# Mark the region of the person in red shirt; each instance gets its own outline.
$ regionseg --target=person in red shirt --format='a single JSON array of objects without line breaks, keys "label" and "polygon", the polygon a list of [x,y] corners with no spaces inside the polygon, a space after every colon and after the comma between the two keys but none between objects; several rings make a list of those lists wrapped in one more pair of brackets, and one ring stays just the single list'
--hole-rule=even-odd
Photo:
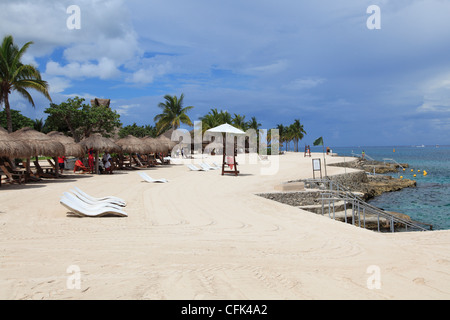
[{"label": "person in red shirt", "polygon": [[94,152],[92,148],[91,147],[88,151],[88,163],[90,171],[90,173],[94,173]]},{"label": "person in red shirt", "polygon": [[76,160],[74,167],[74,173],[79,170],[82,170],[84,174],[85,173],[89,171],[88,168],[87,169],[79,158],[78,160]]},{"label": "person in red shirt", "polygon": [[61,156],[63,157],[58,157],[58,165],[61,172],[62,175],[63,173],[63,171],[65,167],[65,160],[66,160],[65,156]]}]

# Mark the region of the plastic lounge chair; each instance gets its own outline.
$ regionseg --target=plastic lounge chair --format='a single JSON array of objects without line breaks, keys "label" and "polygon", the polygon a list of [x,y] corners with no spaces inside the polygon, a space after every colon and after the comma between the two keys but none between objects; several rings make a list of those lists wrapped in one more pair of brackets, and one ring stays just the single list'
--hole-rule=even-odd
[{"label": "plastic lounge chair", "polygon": [[209,164],[205,163],[201,163],[200,165],[203,169],[208,170],[216,170],[219,168],[211,167]]},{"label": "plastic lounge chair", "polygon": [[210,169],[211,170],[217,170],[221,169],[221,167],[213,166],[207,163],[204,163],[204,165],[205,167]]},{"label": "plastic lounge chair", "polygon": [[88,205],[99,205],[117,207],[115,208],[121,209],[123,206],[114,202],[113,202],[106,200],[92,200],[91,198],[87,198],[75,190],[72,189],[70,190],[77,199]]},{"label": "plastic lounge chair", "polygon": [[168,181],[168,180],[164,178],[160,179],[154,179],[147,175],[146,173],[142,172],[138,172],[138,174],[143,178],[145,182],[154,183],[167,183]]},{"label": "plastic lounge chair", "polygon": [[105,200],[110,202],[115,203],[121,206],[126,206],[126,202],[122,199],[117,197],[111,196],[109,196],[98,198],[93,197],[87,194],[77,187],[75,185],[74,189],[84,197],[93,201],[100,201]]},{"label": "plastic lounge chair", "polygon": [[60,203],[68,209],[75,214],[80,216],[95,217],[99,217],[107,215],[115,215],[125,217],[129,216],[127,213],[119,209],[113,208],[112,207],[98,206],[99,205],[88,207],[90,206],[85,207],[78,202],[74,201],[66,196],[60,198]]},{"label": "plastic lounge chair", "polygon": [[215,169],[221,169],[222,167],[223,166],[219,165],[215,162],[214,161],[212,165],[210,165],[210,166]]},{"label": "plastic lounge chair", "polygon": [[220,165],[216,162],[214,160],[213,164],[214,166],[222,168],[221,167],[221,165]]},{"label": "plastic lounge chair", "polygon": [[116,210],[123,211],[123,208],[119,206],[109,203],[105,203],[89,204],[80,199],[74,195],[70,193],[66,192],[65,191],[61,197],[62,200],[64,198],[75,204],[79,207],[88,210],[92,210],[111,209]]},{"label": "plastic lounge chair", "polygon": [[187,166],[190,170],[195,171],[208,171],[208,170],[201,168],[199,168],[192,164],[188,164]]}]

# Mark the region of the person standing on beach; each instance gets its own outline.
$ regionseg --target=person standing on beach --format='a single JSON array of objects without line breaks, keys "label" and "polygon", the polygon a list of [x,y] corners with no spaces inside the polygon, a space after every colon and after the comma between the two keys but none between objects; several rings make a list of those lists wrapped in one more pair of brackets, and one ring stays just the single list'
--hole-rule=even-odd
[{"label": "person standing on beach", "polygon": [[61,174],[63,174],[63,171],[65,167],[65,160],[66,160],[65,156],[61,156],[63,157],[58,157],[58,164]]},{"label": "person standing on beach", "polygon": [[365,152],[363,149],[362,154],[362,159],[365,160]]},{"label": "person standing on beach", "polygon": [[94,173],[94,157],[93,152],[94,154],[93,148],[90,148],[88,151],[88,163],[90,171],[90,173]]}]

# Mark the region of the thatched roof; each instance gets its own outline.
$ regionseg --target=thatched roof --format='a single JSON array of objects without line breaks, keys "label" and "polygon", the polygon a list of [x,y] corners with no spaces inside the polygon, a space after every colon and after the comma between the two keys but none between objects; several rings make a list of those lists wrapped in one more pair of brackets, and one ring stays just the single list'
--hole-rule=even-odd
[{"label": "thatched roof", "polygon": [[30,146],[23,142],[16,140],[12,137],[9,134],[4,128],[0,127],[0,157],[17,158],[27,158],[32,156],[32,150]]},{"label": "thatched roof", "polygon": [[149,146],[150,150],[150,152],[166,152],[167,150],[166,146],[165,146],[159,141],[155,138],[147,136],[148,137],[141,138],[141,139],[145,144]]},{"label": "thatched roof", "polygon": [[32,150],[32,155],[36,156],[40,155],[45,156],[57,157],[65,154],[65,150],[64,145],[57,141],[53,140],[45,134],[28,127],[25,127],[14,132],[10,134],[14,139],[18,140],[27,144]]},{"label": "thatched roof", "polygon": [[128,153],[141,153],[143,154],[153,152],[151,147],[142,140],[138,138],[131,135],[128,135],[127,137],[117,140],[115,143],[121,147],[123,152]]},{"label": "thatched roof", "polygon": [[110,99],[102,99],[96,98],[91,100],[91,105],[94,106],[99,106],[101,105],[109,107],[110,105]]},{"label": "thatched roof", "polygon": [[117,145],[114,141],[108,138],[104,137],[100,134],[98,133],[94,133],[96,134],[93,134],[87,138],[83,139],[80,143],[84,148],[88,149],[92,148],[94,151],[105,152],[103,151],[115,152],[119,152],[121,151],[121,147]]},{"label": "thatched roof", "polygon": [[173,147],[177,145],[177,142],[172,141],[172,140],[164,135],[161,135],[156,138],[160,143],[161,143],[168,149],[163,152],[169,151],[173,149]]},{"label": "thatched roof", "polygon": [[59,142],[63,144],[65,148],[65,155],[67,156],[82,157],[84,156],[85,152],[84,148],[78,143],[76,143],[74,139],[63,134],[63,133],[55,131],[53,131],[48,133],[47,132],[47,136],[54,140]]}]

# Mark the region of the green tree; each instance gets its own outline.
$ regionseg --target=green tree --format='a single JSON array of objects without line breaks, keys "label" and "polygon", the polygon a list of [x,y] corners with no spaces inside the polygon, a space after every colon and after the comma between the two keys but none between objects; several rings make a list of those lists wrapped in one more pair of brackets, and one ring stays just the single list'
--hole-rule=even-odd
[{"label": "green tree", "polygon": [[154,120],[156,124],[158,134],[172,128],[174,129],[178,129],[182,123],[192,126],[192,122],[186,113],[193,108],[193,106],[183,107],[184,94],[182,93],[180,97],[168,95],[163,96],[166,101],[158,104],[158,107],[162,109],[162,113],[155,116]]},{"label": "green tree", "polygon": [[247,123],[245,120],[245,115],[234,114],[234,116],[232,120],[232,124],[243,131],[246,131],[248,128]]},{"label": "green tree", "polygon": [[32,120],[33,124],[33,129],[39,132],[45,132],[45,120],[44,122],[43,118],[38,119]]},{"label": "green tree", "polygon": [[133,123],[133,125],[128,125],[122,128],[119,132],[120,139],[121,138],[123,138],[129,135],[132,135],[139,138],[147,136],[155,137],[157,136],[157,132],[156,127],[150,125],[140,126],[136,125],[136,123]]},{"label": "green tree", "polygon": [[121,126],[120,115],[115,111],[106,106],[93,106],[83,103],[85,99],[77,97],[70,98],[65,102],[63,102],[58,105],[52,103],[44,112],[49,114],[46,122],[49,130],[55,130],[69,133],[77,142],[84,138],[89,136],[94,133],[100,133],[105,136],[109,136],[115,129]]},{"label": "green tree", "polygon": [[287,152],[287,144],[288,140],[287,133],[287,129],[289,129],[282,124],[278,124],[276,128],[277,129],[279,130],[280,144],[286,143],[285,145],[285,149]]},{"label": "green tree", "polygon": [[221,110],[219,111],[215,108],[209,111],[205,116],[199,118],[202,122],[202,129],[203,133],[207,130],[213,128],[222,124],[228,123],[230,124],[232,123],[232,119],[231,114],[230,114],[226,111]]},{"label": "green tree", "polygon": [[[10,110],[10,114],[12,127],[12,131],[16,131],[24,127],[33,127],[34,125],[33,120],[21,114],[21,112],[17,110],[11,109]],[[3,128],[7,129],[8,124],[7,123],[7,115],[6,110],[2,110],[4,111],[0,111],[0,124]]]},{"label": "green tree", "polygon": [[299,119],[295,119],[294,123],[290,125],[288,131],[288,135],[291,140],[294,140],[295,150],[297,153],[298,151],[298,144],[299,140],[303,139],[305,133],[306,134],[307,134],[303,127],[303,125],[301,124]]},{"label": "green tree", "polygon": [[48,91],[48,83],[41,79],[40,71],[31,65],[22,63],[21,59],[26,51],[33,42],[28,42],[20,48],[15,44],[12,36],[9,35],[4,38],[0,48],[0,104],[4,102],[4,106],[6,114],[7,128],[8,132],[12,132],[13,130],[9,100],[9,96],[12,91],[16,91],[22,96],[30,102],[33,107],[36,107],[30,93],[26,90],[33,89],[43,94],[47,99],[51,101],[51,98]]},{"label": "green tree", "polygon": [[247,128],[249,129],[253,129],[257,131],[261,125],[257,120],[256,117],[253,116],[250,121],[247,122]]}]

